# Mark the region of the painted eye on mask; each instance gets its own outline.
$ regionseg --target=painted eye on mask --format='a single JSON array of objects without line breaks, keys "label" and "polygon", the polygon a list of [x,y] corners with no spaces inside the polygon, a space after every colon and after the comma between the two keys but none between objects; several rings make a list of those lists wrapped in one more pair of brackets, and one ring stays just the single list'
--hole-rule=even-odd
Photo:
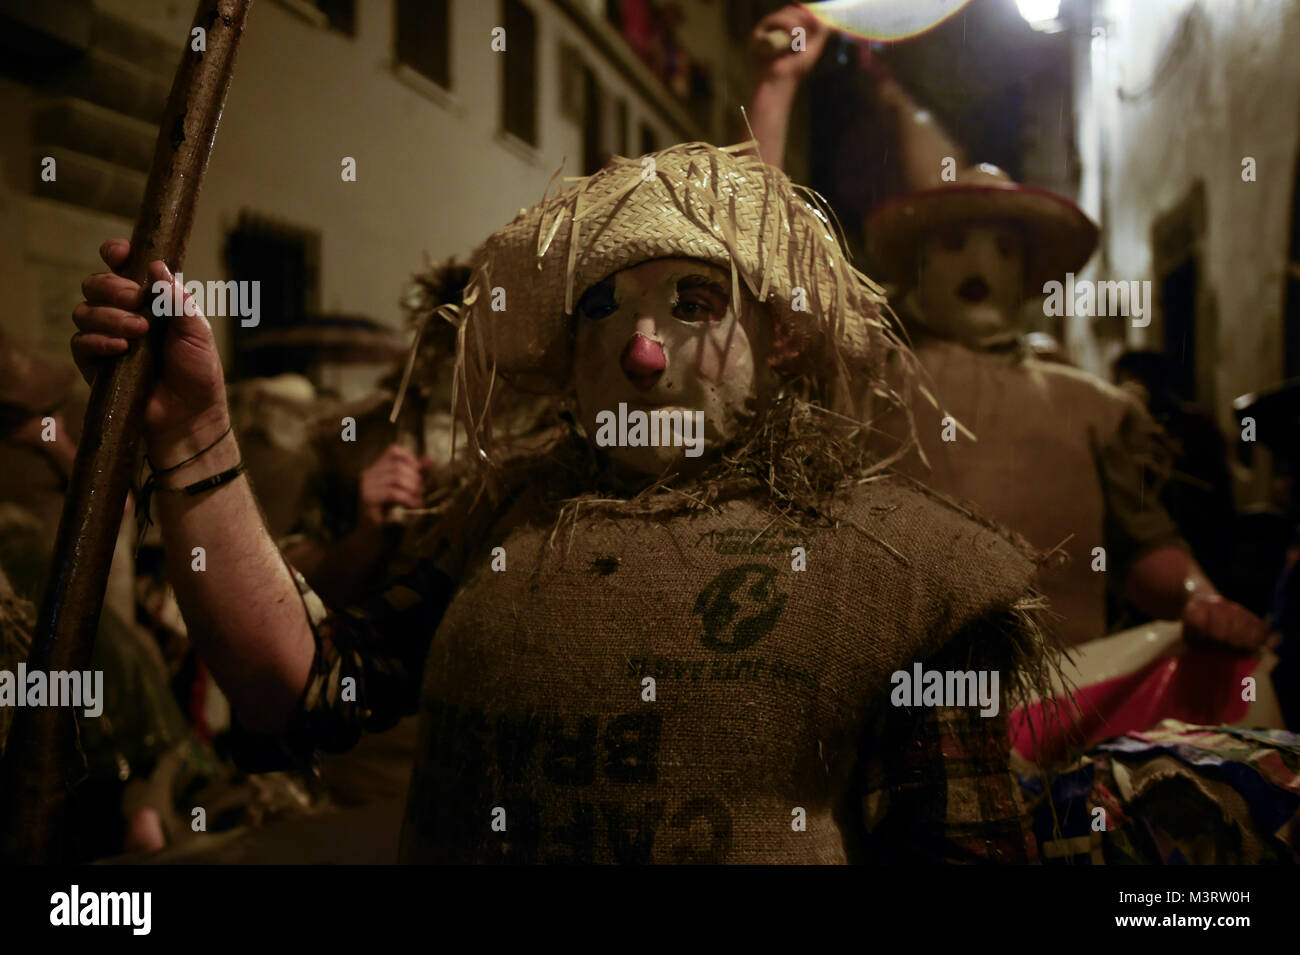
[{"label": "painted eye on mask", "polygon": [[942,249],[949,252],[959,252],[964,248],[966,239],[965,230],[958,228],[950,228],[942,231],[939,237],[939,244]]},{"label": "painted eye on mask", "polygon": [[587,320],[598,321],[614,313],[618,308],[618,303],[614,295],[614,284],[607,280],[596,284],[587,290],[580,299],[578,305],[578,310]]},{"label": "painted eye on mask", "polygon": [[704,276],[694,275],[681,278],[677,284],[677,298],[673,308],[673,316],[682,321],[693,323],[717,323],[725,317],[730,301],[730,296],[718,283]]}]

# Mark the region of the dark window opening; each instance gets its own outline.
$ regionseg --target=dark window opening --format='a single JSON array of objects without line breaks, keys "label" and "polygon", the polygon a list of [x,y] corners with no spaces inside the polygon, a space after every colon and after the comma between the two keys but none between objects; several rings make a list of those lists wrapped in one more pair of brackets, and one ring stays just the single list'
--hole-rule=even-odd
[{"label": "dark window opening", "polygon": [[1207,352],[1197,345],[1217,340],[1213,300],[1207,296],[1201,282],[1202,251],[1205,240],[1205,204],[1203,183],[1197,182],[1177,205],[1156,220],[1152,228],[1153,273],[1159,306],[1157,313],[1160,322],[1148,330],[1146,335],[1159,342],[1175,374],[1174,384],[1184,399],[1208,406],[1214,405],[1213,349]]},{"label": "dark window opening", "polygon": [[536,22],[534,13],[519,0],[502,0],[502,20],[505,30],[506,50],[498,54],[502,61],[502,129],[530,145],[537,145],[536,116]]},{"label": "dark window opening", "polygon": [[1197,388],[1196,335],[1196,302],[1198,286],[1198,262],[1193,258],[1183,262],[1161,278],[1161,297],[1164,319],[1163,342],[1165,354],[1176,370],[1176,384],[1181,395],[1187,400],[1195,400]]},{"label": "dark window opening", "polygon": [[244,378],[304,370],[285,366],[283,355],[271,351],[248,348],[258,334],[300,323],[319,309],[319,281],[320,237],[317,233],[284,225],[247,212],[241,212],[237,226],[228,237],[225,252],[226,264],[231,278],[238,282],[255,281],[260,282],[259,323],[255,328],[241,328],[236,324],[232,338],[235,347],[232,378]]},{"label": "dark window opening", "polygon": [[608,157],[608,151],[605,145],[604,124],[604,101],[602,92],[594,74],[588,67],[583,66],[582,73],[583,105],[584,109],[583,124],[583,161],[585,173],[589,175],[599,171]]},{"label": "dark window opening", "polygon": [[629,119],[627,102],[623,99],[616,102],[615,113],[615,151],[622,156],[627,156],[629,148],[629,134],[628,129]]},{"label": "dark window opening", "polygon": [[355,0],[314,0],[314,6],[318,9],[327,17],[329,28],[355,38],[356,32]]},{"label": "dark window opening", "polygon": [[1284,322],[1284,378],[1300,377],[1300,165],[1298,163],[1292,193],[1290,249],[1288,255]]},{"label": "dark window opening", "polygon": [[394,42],[396,60],[419,73],[445,89],[451,89],[449,28],[450,22],[449,0],[396,0]]}]

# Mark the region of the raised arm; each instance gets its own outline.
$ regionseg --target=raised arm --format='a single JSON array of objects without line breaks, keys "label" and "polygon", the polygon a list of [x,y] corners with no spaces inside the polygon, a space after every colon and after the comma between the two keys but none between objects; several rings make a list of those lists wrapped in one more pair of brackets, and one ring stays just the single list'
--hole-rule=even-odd
[{"label": "raised arm", "polygon": [[[831,30],[799,4],[792,4],[760,20],[751,36],[750,48],[755,76],[755,83],[749,106],[749,122],[759,146],[760,155],[765,162],[777,168],[783,167],[791,108],[800,82],[820,57]],[[801,35],[794,34],[797,27],[803,31]]]}]

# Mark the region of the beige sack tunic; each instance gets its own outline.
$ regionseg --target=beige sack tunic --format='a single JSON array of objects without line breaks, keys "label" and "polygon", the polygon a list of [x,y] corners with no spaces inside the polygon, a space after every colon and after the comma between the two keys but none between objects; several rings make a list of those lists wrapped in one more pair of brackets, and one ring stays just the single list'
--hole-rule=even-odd
[{"label": "beige sack tunic", "polygon": [[[928,470],[914,454],[898,468],[939,491],[970,502],[987,516],[1020,533],[1041,551],[1061,547],[1069,562],[1044,570],[1039,585],[1051,601],[1063,642],[1070,646],[1100,637],[1106,632],[1106,591],[1109,583],[1121,584],[1131,563],[1147,551],[1166,544],[1186,546],[1159,500],[1161,473],[1168,465],[1158,426],[1134,399],[1121,390],[1075,368],[1012,354],[976,351],[950,341],[929,338],[916,351],[941,405],[976,437],[974,442],[957,428],[944,428],[943,414],[921,399],[914,403],[918,439],[932,468]],[[1097,547],[1106,548],[1105,572],[1093,569]]]},{"label": "beige sack tunic", "polygon": [[[292,730],[272,745],[290,753],[341,749],[418,708],[421,730],[403,837],[403,860],[442,862],[668,862],[1023,861],[1032,854],[1008,762],[1007,691],[1019,661],[1035,666],[1042,648],[1024,610],[1036,558],[1003,533],[893,476],[855,487],[834,501],[835,525],[780,526],[757,500],[739,497],[712,510],[646,516],[592,511],[549,543],[554,524],[527,494],[485,534],[475,534],[464,569],[424,564],[365,607],[328,615],[311,592],[304,592],[319,648]],[[997,714],[957,705],[890,706],[892,672],[945,665],[963,669],[995,668],[1000,672]],[[807,569],[795,569],[794,547],[804,547]]]}]

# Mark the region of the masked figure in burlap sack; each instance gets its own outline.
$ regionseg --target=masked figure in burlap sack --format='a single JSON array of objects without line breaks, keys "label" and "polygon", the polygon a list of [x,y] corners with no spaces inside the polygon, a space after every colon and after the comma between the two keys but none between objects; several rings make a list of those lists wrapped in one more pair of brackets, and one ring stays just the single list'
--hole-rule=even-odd
[{"label": "masked figure in burlap sack", "polygon": [[983,164],[958,172],[956,181],[895,198],[878,207],[867,220],[868,249],[906,298],[915,327],[916,355],[944,405],[942,414],[918,403],[914,427],[926,460],[914,455],[899,466],[939,490],[970,501],[1044,550],[1058,549],[1063,567],[1041,578],[1067,645],[1100,638],[1107,630],[1107,589],[1149,617],[1182,620],[1187,641],[1234,652],[1251,652],[1267,638],[1267,627],[1244,607],[1223,598],[1196,562],[1158,496],[1171,462],[1158,425],[1129,394],[1069,365],[1038,360],[1024,346],[1017,316],[1023,300],[1084,266],[1097,242],[1097,227],[1067,198],[1014,182],[998,168]]},{"label": "masked figure in burlap sack", "polygon": [[[406,862],[671,862],[1022,861],[1033,855],[1009,767],[1006,716],[1017,693],[1041,683],[1046,655],[1032,582],[1037,558],[1024,544],[898,476],[868,452],[863,418],[892,400],[882,372],[887,361],[907,366],[879,288],[848,264],[827,214],[782,174],[741,151],[692,143],[609,167],[523,212],[482,246],[461,308],[451,311],[459,332],[456,405],[479,473],[427,541],[418,567],[357,609],[329,612],[258,530],[254,503],[238,474],[200,495],[162,494],[160,516],[172,553],[203,539],[224,575],[176,573],[181,606],[239,716],[259,732],[246,749],[265,761],[341,749],[418,708],[423,723],[402,841]],[[193,424],[186,442],[151,439],[160,465],[203,451],[177,485],[230,471],[239,453],[221,432],[219,367],[189,368],[189,379],[209,394],[159,416]],[[545,450],[522,449],[492,412],[507,388],[553,395],[568,426]],[[169,334],[188,343],[207,341],[206,325],[184,315]],[[94,301],[122,292],[121,279],[88,286]],[[125,251],[121,243],[105,248],[110,264]]]}]

